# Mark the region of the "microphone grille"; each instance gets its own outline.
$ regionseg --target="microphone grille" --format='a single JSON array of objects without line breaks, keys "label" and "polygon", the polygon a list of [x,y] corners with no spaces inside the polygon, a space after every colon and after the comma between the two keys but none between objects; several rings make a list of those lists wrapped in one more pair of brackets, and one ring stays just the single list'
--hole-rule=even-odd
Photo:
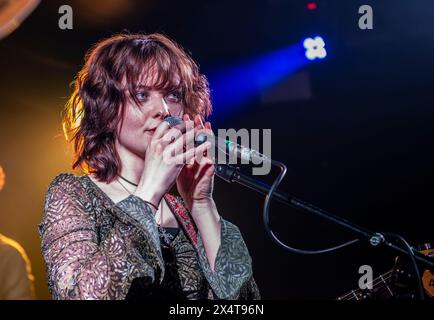
[{"label": "microphone grille", "polygon": [[168,122],[171,127],[173,127],[182,123],[183,122],[181,118],[177,116],[170,116],[166,118],[165,117],[164,121]]}]

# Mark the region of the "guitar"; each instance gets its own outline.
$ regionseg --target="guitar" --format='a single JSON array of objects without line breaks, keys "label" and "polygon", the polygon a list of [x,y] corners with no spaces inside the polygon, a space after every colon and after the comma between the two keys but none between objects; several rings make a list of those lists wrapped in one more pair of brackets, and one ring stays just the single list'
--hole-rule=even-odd
[{"label": "guitar", "polygon": [[[337,300],[348,300],[356,301],[372,299],[379,300],[385,300],[398,297],[403,298],[413,298],[415,294],[415,290],[414,289],[417,284],[411,272],[409,272],[407,267],[397,258],[396,263],[394,268],[381,275],[373,280],[371,289],[359,289],[353,290],[337,298]],[[429,270],[425,270],[422,277],[422,282],[426,295],[432,299],[434,296],[434,275]],[[434,257],[434,249],[432,244],[423,244],[415,248],[417,251],[430,257]]]}]

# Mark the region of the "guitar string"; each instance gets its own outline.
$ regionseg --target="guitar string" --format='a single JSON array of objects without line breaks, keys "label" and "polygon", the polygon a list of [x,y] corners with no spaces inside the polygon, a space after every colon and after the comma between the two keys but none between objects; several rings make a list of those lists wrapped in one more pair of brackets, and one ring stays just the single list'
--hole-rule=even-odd
[{"label": "guitar string", "polygon": [[[381,294],[380,290],[382,290],[389,291],[389,296],[394,294],[390,291],[391,290],[390,289],[386,281],[390,280],[391,276],[387,277],[384,277],[384,281],[382,280],[379,281],[373,285],[372,289],[368,290],[376,293],[374,294]],[[363,299],[363,294],[364,290],[359,289],[355,290],[354,290],[339,298],[339,300],[361,300],[362,297]]]},{"label": "guitar string", "polygon": [[[380,277],[377,278],[372,281],[373,285],[371,290],[373,291],[379,289],[378,287],[381,283],[380,289],[382,288],[386,285],[387,287],[387,285],[386,281],[390,279],[393,275],[390,274],[390,270],[389,272],[383,275],[383,279],[380,279]],[[340,300],[352,300],[354,299],[359,300],[358,298],[363,292],[364,291],[360,289],[356,289],[338,298]],[[389,274],[387,277],[386,274]]]},{"label": "guitar string", "polygon": [[[387,292],[387,296],[393,295],[393,292],[391,292],[390,288],[386,282],[388,280],[393,276],[393,272],[394,270],[393,269],[374,279],[371,283],[373,283],[373,288],[369,290],[375,291],[373,290],[377,289],[376,294],[380,294],[382,289],[386,292]],[[360,289],[356,289],[340,297],[338,297],[338,300],[355,300],[353,299],[359,300],[357,296],[364,292]],[[383,284],[379,289],[375,287],[381,284],[382,284],[383,282]],[[383,289],[387,288],[387,290]]]},{"label": "guitar string", "polygon": [[[381,276],[376,278],[372,281],[367,284],[372,284],[372,288],[371,290],[377,289],[379,288],[375,288],[382,283],[387,285],[385,281],[390,279],[393,275],[393,270],[390,270]],[[340,300],[350,300],[354,298],[356,298],[357,294],[361,294],[359,293],[364,291],[360,289],[358,289],[350,292],[338,298]],[[346,298],[349,297],[348,299]]]}]

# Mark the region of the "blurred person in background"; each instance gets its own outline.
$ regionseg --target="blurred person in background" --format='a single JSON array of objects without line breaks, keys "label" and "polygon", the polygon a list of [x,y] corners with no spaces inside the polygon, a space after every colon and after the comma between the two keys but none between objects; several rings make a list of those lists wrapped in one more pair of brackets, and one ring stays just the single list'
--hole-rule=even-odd
[{"label": "blurred person in background", "polygon": [[[22,246],[17,242],[1,234],[0,235],[0,300],[30,300],[35,298],[33,283],[34,279],[31,270],[31,264]],[[0,165],[0,191],[2,190],[5,184],[5,175],[2,167]]]}]

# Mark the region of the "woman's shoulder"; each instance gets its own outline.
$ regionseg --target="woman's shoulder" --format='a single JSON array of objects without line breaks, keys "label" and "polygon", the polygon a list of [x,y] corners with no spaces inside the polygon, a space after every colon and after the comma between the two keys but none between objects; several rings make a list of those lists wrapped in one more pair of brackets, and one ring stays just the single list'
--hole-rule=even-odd
[{"label": "woman's shoulder", "polygon": [[83,176],[76,175],[72,173],[67,172],[63,172],[56,175],[52,181],[51,185],[52,184],[59,184],[65,181],[69,181],[69,182],[77,180],[81,178]]},{"label": "woman's shoulder", "polygon": [[51,182],[45,195],[44,208],[44,215],[43,220],[39,227],[40,233],[50,223],[69,216],[70,212],[69,208],[72,206],[76,208],[87,208],[88,199],[85,186],[82,182],[82,176],[75,175],[70,173],[60,173]]},{"label": "woman's shoulder", "polygon": [[48,195],[55,193],[63,193],[71,195],[79,191],[84,190],[85,186],[83,183],[83,178],[86,176],[81,176],[70,173],[60,173],[52,180],[48,187],[47,194]]}]

